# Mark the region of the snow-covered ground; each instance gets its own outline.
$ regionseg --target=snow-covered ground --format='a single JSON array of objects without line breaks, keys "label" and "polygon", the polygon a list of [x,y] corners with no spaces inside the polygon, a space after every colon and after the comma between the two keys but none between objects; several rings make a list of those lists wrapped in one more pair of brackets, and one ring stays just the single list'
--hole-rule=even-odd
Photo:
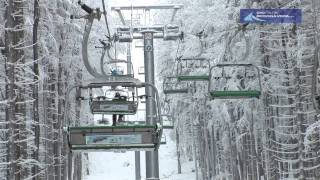
[{"label": "snow-covered ground", "polygon": [[[90,175],[85,178],[87,180],[135,180],[135,169],[134,152],[119,153],[105,152],[96,152],[94,153],[89,153],[89,163]],[[165,130],[164,134],[166,135],[167,139],[167,144],[160,146],[159,154],[160,172],[160,180],[195,180],[195,174],[191,172],[194,166],[192,162],[184,163],[182,165],[182,170],[183,174],[177,174],[177,166],[176,145],[170,135],[173,130]],[[146,178],[145,177],[145,153],[141,151],[141,171],[142,179]]]}]

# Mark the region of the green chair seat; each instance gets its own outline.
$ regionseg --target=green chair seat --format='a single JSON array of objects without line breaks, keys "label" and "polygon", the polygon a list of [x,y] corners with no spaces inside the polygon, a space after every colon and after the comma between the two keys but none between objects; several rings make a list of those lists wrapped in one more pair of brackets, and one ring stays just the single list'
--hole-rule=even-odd
[{"label": "green chair seat", "polygon": [[164,90],[163,93],[166,94],[182,94],[187,93],[190,91],[187,89],[173,89],[169,90]]},{"label": "green chair seat", "polygon": [[210,92],[210,94],[211,98],[216,99],[216,98],[225,99],[230,99],[247,98],[259,98],[261,94],[261,91],[253,90],[250,90],[246,91],[214,91]]},{"label": "green chair seat", "polygon": [[118,150],[139,151],[153,151],[156,147],[156,145],[154,144],[136,144],[126,145],[118,144],[114,144],[112,145],[72,145],[71,149],[73,150],[71,151],[91,152],[100,151],[114,151]]},{"label": "green chair seat", "polygon": [[181,75],[183,76],[177,76],[177,79],[180,81],[209,81],[210,79],[210,77],[206,75],[192,76],[189,75],[185,76]]},{"label": "green chair seat", "polygon": [[174,126],[172,125],[163,125],[163,127],[162,125],[163,129],[174,129]]}]

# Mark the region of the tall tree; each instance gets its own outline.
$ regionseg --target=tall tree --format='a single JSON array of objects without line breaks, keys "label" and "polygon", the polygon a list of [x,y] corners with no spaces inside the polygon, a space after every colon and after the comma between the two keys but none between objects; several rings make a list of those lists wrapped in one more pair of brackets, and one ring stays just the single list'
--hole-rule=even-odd
[{"label": "tall tree", "polygon": [[23,165],[23,160],[27,159],[26,144],[26,123],[25,114],[26,109],[24,101],[25,88],[23,84],[24,69],[20,67],[24,64],[24,52],[22,48],[25,44],[24,39],[24,1],[9,0],[6,9],[6,20],[5,28],[6,26],[5,39],[5,48],[7,60],[6,74],[8,78],[6,90],[7,88],[6,98],[8,102],[7,112],[8,132],[7,136],[8,140],[8,159],[9,167],[7,173],[7,179],[14,180],[12,179],[18,180],[23,179],[26,175],[27,171],[26,170],[27,167]]},{"label": "tall tree", "polygon": [[[39,87],[38,89],[39,83],[39,66],[38,62],[39,60],[38,37],[38,33],[39,21],[40,13],[39,0],[34,0],[34,13],[33,34],[33,41],[32,39],[33,47],[33,71],[34,75],[33,96],[33,100],[34,98],[33,107],[33,111],[34,115],[33,116],[35,124],[34,127],[34,136],[35,141],[34,143],[36,148],[33,155],[34,160],[39,162],[39,158],[40,138],[40,130],[39,111],[38,107],[39,103],[39,99],[38,95]],[[39,167],[36,165],[34,165],[32,171],[34,178],[32,179],[37,180],[39,179],[39,174],[38,176],[39,171]]]}]

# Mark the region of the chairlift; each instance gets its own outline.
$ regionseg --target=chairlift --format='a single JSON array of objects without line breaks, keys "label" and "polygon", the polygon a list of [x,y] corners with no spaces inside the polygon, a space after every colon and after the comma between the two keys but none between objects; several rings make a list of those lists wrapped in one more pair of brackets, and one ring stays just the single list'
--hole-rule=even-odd
[{"label": "chairlift", "polygon": [[139,150],[140,151],[152,151],[156,149],[160,146],[161,140],[161,126],[155,125],[135,125],[133,126],[95,126],[73,127],[68,127],[68,133],[69,147],[71,151],[82,151],[80,152],[89,151],[89,152],[96,151],[113,151],[118,150],[135,151]]},{"label": "chairlift", "polygon": [[[133,115],[136,113],[138,106],[138,99],[137,101],[138,93],[138,89],[136,88],[131,89],[130,87],[131,93],[128,88],[127,91],[123,92],[123,90],[117,89],[115,89],[116,85],[112,85],[111,88],[106,91],[104,96],[93,97],[92,92],[92,90],[96,88],[95,87],[91,88],[89,88],[89,92],[90,100],[89,102],[92,114],[104,114],[108,115],[117,114],[129,115]],[[106,95],[109,94],[109,96]]]},{"label": "chairlift", "polygon": [[144,48],[144,42],[140,40],[136,40],[135,43],[135,48]]},{"label": "chairlift", "polygon": [[189,83],[185,81],[179,81],[177,77],[165,77],[163,84],[163,93],[166,94],[188,94],[189,92],[190,86],[189,88]]},{"label": "chairlift", "polygon": [[177,40],[179,37],[181,40],[182,36],[180,29],[179,31],[179,26],[177,25],[172,24],[168,24],[164,26],[164,40]]},{"label": "chairlift", "polygon": [[[142,83],[137,80],[117,82],[106,82],[101,80],[97,80],[85,83],[81,86],[76,86],[68,90],[67,95],[67,100],[72,89],[78,88],[91,90],[95,88],[112,87],[121,87],[125,88],[129,87],[137,89],[149,86],[154,89],[156,106],[155,114],[149,118],[155,118],[157,124],[149,125],[145,123],[128,123],[116,126],[87,126],[75,127],[70,125],[66,128],[64,128],[67,132],[70,151],[117,151],[121,150],[128,151],[153,151],[158,149],[161,143],[162,131],[162,121],[160,116],[161,112],[159,102],[159,95],[157,89],[152,85],[148,83]],[[104,105],[100,110],[104,114],[114,113],[119,114],[121,113],[126,114],[127,112],[118,111],[114,111],[115,108],[108,108],[104,109]],[[99,101],[104,101],[111,102],[110,106],[118,105],[118,101],[109,100],[105,97],[98,96],[94,98],[100,98]],[[65,118],[70,118],[67,110],[65,109],[66,114]],[[137,100],[137,96],[135,93],[135,103]],[[92,98],[92,93],[89,97]],[[91,103],[92,106],[93,101]],[[66,123],[67,119],[65,119]]]},{"label": "chairlift", "polygon": [[145,95],[140,95],[139,98],[140,103],[145,104],[146,102],[147,96]]},{"label": "chairlift", "polygon": [[170,114],[171,112],[170,101],[166,95],[165,97],[161,104],[162,112],[165,114]]},{"label": "chairlift", "polygon": [[163,134],[161,138],[161,144],[163,145],[167,144],[167,142],[165,134]]},{"label": "chairlift", "polygon": [[[107,64],[109,68],[109,74],[106,75],[115,76],[119,76],[132,77],[133,79],[134,75],[134,72],[132,63],[125,60],[121,60],[120,59],[116,60],[113,60],[105,62],[105,64]],[[131,72],[129,75],[128,71],[126,71],[124,70],[128,68],[132,69],[131,70]]]},{"label": "chairlift", "polygon": [[162,117],[163,125],[163,129],[174,129],[174,124],[173,117],[171,115],[167,114],[162,114],[161,117]]},{"label": "chairlift", "polygon": [[208,59],[199,57],[194,57],[190,58],[183,58],[180,60],[179,61],[177,65],[177,79],[180,81],[209,81],[210,79],[209,72],[210,74],[210,63]]},{"label": "chairlift", "polygon": [[140,75],[144,75],[145,73],[145,71],[144,66],[142,66],[138,68],[138,74]]},{"label": "chairlift", "polygon": [[117,30],[117,37],[119,42],[126,42],[131,43],[133,40],[133,34],[131,30],[130,26],[120,26],[122,27],[118,27]]},{"label": "chairlift", "polygon": [[[258,98],[261,96],[262,88],[261,82],[260,71],[258,67],[251,64],[219,64],[217,65],[212,67],[210,71],[209,93],[211,99],[239,99]],[[240,68],[244,69],[245,73],[242,75],[237,75],[237,78],[241,78],[244,83],[245,83],[244,88],[238,88],[235,90],[228,90],[228,88],[224,88],[224,90],[220,90],[218,89],[222,87],[217,87],[218,82],[222,79],[224,79],[227,84],[229,80],[233,78],[230,76],[226,75],[225,69],[229,67]],[[255,82],[255,87],[253,88],[247,86],[249,81],[251,82]],[[223,70],[222,71],[222,76],[217,76],[214,74],[218,71],[217,69]],[[255,73],[256,75],[251,74],[247,71],[250,71]],[[246,75],[249,74],[251,75]]]}]

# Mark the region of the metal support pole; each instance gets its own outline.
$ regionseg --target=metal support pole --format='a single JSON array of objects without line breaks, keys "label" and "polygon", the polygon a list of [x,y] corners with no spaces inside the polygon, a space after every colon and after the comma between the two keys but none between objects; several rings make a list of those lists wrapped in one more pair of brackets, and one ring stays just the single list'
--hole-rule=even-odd
[{"label": "metal support pole", "polygon": [[134,72],[131,72],[132,68],[131,55],[131,43],[128,43],[127,46],[127,74],[131,74]]},{"label": "metal support pole", "polygon": [[141,175],[140,160],[140,153],[139,151],[135,151],[135,179],[137,180],[141,180]]},{"label": "metal support pole", "polygon": [[[155,84],[154,71],[154,56],[153,39],[153,35],[154,31],[144,31],[142,32],[144,39],[144,53],[145,75],[145,82],[153,85]],[[154,151],[146,152],[146,179],[159,180],[159,167],[158,150]],[[148,125],[152,125],[156,124],[156,120],[154,116],[156,114],[155,109],[155,104],[152,98],[147,98],[146,101],[146,122]],[[146,87],[146,93],[147,97],[153,97],[156,95],[155,94],[154,90],[150,87]]]},{"label": "metal support pole", "polygon": [[[135,174],[136,180],[141,180],[141,174],[140,157],[140,153],[139,151],[135,151]],[[134,72],[131,72],[132,65],[131,58],[131,43],[128,43],[127,46],[127,74],[131,74]]]}]

